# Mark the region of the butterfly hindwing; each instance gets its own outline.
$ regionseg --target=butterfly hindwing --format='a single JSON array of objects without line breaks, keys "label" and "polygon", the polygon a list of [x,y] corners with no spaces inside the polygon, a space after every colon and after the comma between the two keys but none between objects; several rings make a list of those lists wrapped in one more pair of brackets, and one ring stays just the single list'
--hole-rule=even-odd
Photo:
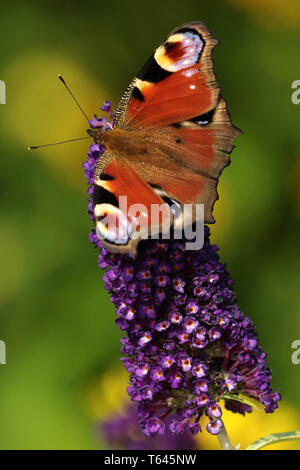
[{"label": "butterfly hindwing", "polygon": [[[155,193],[145,180],[138,175],[129,162],[120,155],[104,153],[100,158],[96,170],[94,184],[94,191],[93,196],[96,231],[98,238],[104,241],[109,247],[111,251],[135,253],[137,244],[142,237],[146,238],[151,230],[153,234],[158,232],[164,223],[171,224],[170,212],[169,208],[159,196]],[[155,220],[156,226],[153,226],[153,221],[151,217],[151,211],[153,207],[160,207],[159,219]]]}]

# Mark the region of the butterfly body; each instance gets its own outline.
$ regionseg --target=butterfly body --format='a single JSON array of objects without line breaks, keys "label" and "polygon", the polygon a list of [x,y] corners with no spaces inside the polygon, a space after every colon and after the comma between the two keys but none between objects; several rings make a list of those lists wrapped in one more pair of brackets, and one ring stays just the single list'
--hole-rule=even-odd
[{"label": "butterfly body", "polygon": [[141,154],[149,154],[151,150],[150,145],[144,137],[137,132],[135,132],[117,128],[115,128],[110,131],[106,132],[103,138],[103,144],[107,151],[118,152],[122,156],[127,157],[125,156],[135,157]]},{"label": "butterfly body", "polygon": [[[97,234],[110,251],[135,254],[141,234],[149,233],[152,228],[157,233],[168,218],[174,226],[178,222],[171,209],[170,203],[179,204],[184,214],[185,205],[191,205],[192,219],[196,217],[194,209],[197,204],[204,204],[204,220],[208,223],[214,222],[212,211],[217,195],[217,181],[224,167],[230,163],[229,155],[233,148],[232,139],[241,132],[232,125],[225,101],[222,97],[214,75],[211,54],[213,48],[217,43],[203,24],[195,22],[183,25],[175,29],[150,57],[124,94],[117,109],[113,128],[104,133],[102,129],[89,129],[89,134],[93,136],[95,142],[103,144],[106,151],[99,159],[95,173],[94,188],[94,209]],[[125,211],[120,205],[120,199],[125,197],[127,207],[140,205],[145,208],[139,221],[137,232],[136,216]],[[161,208],[160,218],[155,220],[151,213],[151,208],[157,205]],[[106,227],[110,216],[117,219],[117,224]]]}]

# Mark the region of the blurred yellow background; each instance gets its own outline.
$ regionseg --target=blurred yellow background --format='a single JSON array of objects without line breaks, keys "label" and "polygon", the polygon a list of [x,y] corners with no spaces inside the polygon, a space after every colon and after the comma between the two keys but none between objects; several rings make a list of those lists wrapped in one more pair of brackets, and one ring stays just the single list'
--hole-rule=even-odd
[{"label": "blurred yellow background", "polygon": [[[300,79],[299,46],[300,9],[298,1],[270,0],[221,0],[151,1],[147,5],[137,1],[88,3],[81,1],[19,1],[1,6],[0,31],[1,48],[0,77],[6,84],[6,104],[0,105],[1,191],[0,238],[1,280],[0,285],[0,338],[7,344],[7,365],[0,365],[0,449],[92,449],[106,447],[93,429],[94,423],[87,406],[89,384],[110,367],[113,374],[118,361],[120,332],[114,321],[114,310],[104,289],[96,255],[88,240],[91,223],[86,212],[86,183],[82,168],[89,143],[85,141],[29,152],[27,146],[85,136],[86,122],[57,78],[57,74],[62,73],[89,117],[98,112],[104,99],[110,99],[115,107],[126,86],[152,51],[175,26],[190,20],[201,20],[222,43],[214,50],[215,72],[235,124],[245,132],[236,139],[231,166],[222,174],[215,214],[217,223],[212,229],[213,241],[220,246],[221,259],[226,262],[235,282],[235,287],[241,309],[256,323],[261,344],[268,354],[275,390],[280,384],[283,400],[295,420],[288,419],[291,427],[300,421],[300,367],[291,363],[291,343],[300,337],[299,257],[300,167],[300,105],[291,103],[292,81]],[[252,437],[257,425],[245,418],[241,422],[241,433]],[[278,413],[276,432],[287,431],[287,418]]]}]

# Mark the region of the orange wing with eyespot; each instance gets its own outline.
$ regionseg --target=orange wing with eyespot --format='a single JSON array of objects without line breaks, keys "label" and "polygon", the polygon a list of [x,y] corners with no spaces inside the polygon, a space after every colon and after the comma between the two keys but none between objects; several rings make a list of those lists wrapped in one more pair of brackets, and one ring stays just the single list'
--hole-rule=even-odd
[{"label": "orange wing with eyespot", "polygon": [[162,45],[158,47],[145,64],[135,78],[122,98],[116,114],[115,126],[132,128],[139,127],[154,127],[172,124],[204,114],[216,106],[219,95],[219,88],[215,79],[211,57],[212,48],[219,42],[214,39],[204,25],[200,23],[187,23],[172,31]]},{"label": "orange wing with eyespot", "polygon": [[[112,154],[111,156],[106,152],[99,158],[106,161],[104,169],[101,173],[96,174],[95,178],[93,199],[94,203],[94,210],[96,226],[98,237],[108,244],[111,251],[122,252],[130,252],[135,253],[137,244],[140,238],[148,235],[152,228],[152,233],[158,232],[161,227],[165,224],[171,225],[171,214],[168,206],[152,189],[143,178],[141,178],[127,161],[123,157]],[[154,205],[159,209],[155,227],[151,226],[152,220],[151,216]]]}]

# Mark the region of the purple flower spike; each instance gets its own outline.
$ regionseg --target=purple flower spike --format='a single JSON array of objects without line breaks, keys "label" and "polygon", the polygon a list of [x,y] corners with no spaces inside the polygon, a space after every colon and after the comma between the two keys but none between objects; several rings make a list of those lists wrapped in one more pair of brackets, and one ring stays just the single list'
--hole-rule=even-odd
[{"label": "purple flower spike", "polygon": [[[169,428],[171,421],[180,419],[178,415],[173,414],[164,418],[165,428],[163,434],[159,433],[160,429],[160,423],[157,428],[154,422],[150,428],[158,430],[157,434],[146,436],[143,434],[138,422],[138,418],[142,419],[142,416],[138,416],[135,404],[131,402],[121,414],[116,414],[109,417],[100,423],[100,430],[103,440],[108,443],[108,446],[113,449],[136,450],[179,450],[183,449],[190,450],[196,449],[196,441],[193,437],[194,432],[192,428],[185,430],[183,434],[172,434]],[[197,423],[195,433],[199,431]]]},{"label": "purple flower spike", "polygon": [[[210,243],[209,228],[204,228],[204,244],[201,250],[185,250],[186,240],[141,240],[136,257],[111,253],[102,246],[93,228],[89,237],[92,244],[99,250],[98,265],[106,271],[103,278],[107,290],[116,308],[118,325],[124,333],[121,343],[122,360],[130,375],[130,385],[127,389],[132,401],[137,403],[140,426],[146,436],[165,433],[167,417],[178,416],[170,425],[174,433],[188,428],[193,434],[200,431],[199,420],[204,413],[212,419],[206,427],[211,434],[218,434],[223,426],[219,401],[224,398],[226,409],[243,414],[251,411],[251,406],[238,402],[240,393],[261,402],[268,414],[276,409],[281,398],[279,392],[273,392],[271,386],[271,372],[267,365],[266,355],[260,347],[254,325],[239,309],[233,289],[233,282],[225,266],[219,259],[218,248]],[[83,166],[88,183],[88,213],[93,221],[92,187],[96,165],[105,148],[93,143]],[[105,102],[103,109],[108,113],[108,120],[94,116],[93,125],[108,127],[108,122],[113,126],[113,116],[109,103]]]}]

